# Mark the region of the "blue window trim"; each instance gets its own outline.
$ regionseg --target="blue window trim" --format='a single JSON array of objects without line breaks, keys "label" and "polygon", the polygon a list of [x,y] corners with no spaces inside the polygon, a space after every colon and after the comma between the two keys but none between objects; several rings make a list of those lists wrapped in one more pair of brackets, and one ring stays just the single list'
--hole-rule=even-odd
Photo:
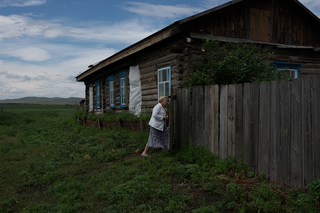
[{"label": "blue window trim", "polygon": [[[109,77],[108,75],[108,85],[109,99],[109,108],[113,109],[114,107],[115,109],[115,102],[114,87],[115,89],[114,84],[114,75],[110,75]],[[111,98],[110,91],[110,82],[113,81],[113,101],[114,105],[112,106],[111,107],[110,100],[110,96]]]},{"label": "blue window trim", "polygon": [[169,77],[170,81],[169,86],[169,95],[171,92],[171,78],[172,66],[170,65],[162,67],[161,67],[157,69],[157,103],[159,99],[159,70],[164,69],[169,67],[170,68]]},{"label": "blue window trim", "polygon": [[[127,107],[126,103],[127,99],[126,98],[127,94],[126,96],[127,91],[126,82],[126,71],[124,70],[122,71],[120,71],[119,74],[119,87],[120,103],[120,107],[125,108],[123,107]],[[121,89],[121,78],[123,78],[124,76],[125,91],[125,95],[124,93],[125,97],[125,104],[121,104],[122,97],[121,94],[122,94]]]},{"label": "blue window trim", "polygon": [[274,65],[275,72],[278,68],[281,69],[296,69],[297,71],[297,78],[300,78],[300,66],[304,64],[302,63],[293,63],[279,62],[275,62],[273,63]]},{"label": "blue window trim", "polygon": [[[96,109],[101,109],[101,92],[100,81],[96,81],[95,85],[96,83]],[[98,94],[98,89],[99,91],[99,97]],[[98,101],[99,99],[99,103],[98,105]]]}]

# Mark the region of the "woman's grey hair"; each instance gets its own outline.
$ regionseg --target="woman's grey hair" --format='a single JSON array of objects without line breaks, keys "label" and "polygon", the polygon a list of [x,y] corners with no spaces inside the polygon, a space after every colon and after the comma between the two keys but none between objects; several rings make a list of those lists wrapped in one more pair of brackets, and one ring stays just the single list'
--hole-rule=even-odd
[{"label": "woman's grey hair", "polygon": [[160,96],[159,99],[159,103],[163,101],[164,99],[168,99],[168,97],[166,96]]}]

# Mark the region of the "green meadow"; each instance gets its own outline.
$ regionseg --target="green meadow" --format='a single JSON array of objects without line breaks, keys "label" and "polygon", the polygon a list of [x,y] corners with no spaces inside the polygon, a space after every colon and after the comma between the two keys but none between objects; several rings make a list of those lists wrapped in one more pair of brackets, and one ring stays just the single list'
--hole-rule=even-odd
[{"label": "green meadow", "polygon": [[182,149],[174,151],[172,156],[165,151],[150,149],[151,157],[142,158],[140,155],[147,141],[149,133],[148,129],[142,132],[135,132],[125,129],[99,130],[93,127],[78,126],[73,105],[0,104],[0,132],[0,212],[23,212],[28,213],[39,212],[129,212],[191,212],[195,213],[216,212],[320,212],[320,180],[312,181],[306,190],[285,187],[270,183],[263,174],[255,174],[246,163],[230,159],[222,161],[202,147],[186,146]]}]

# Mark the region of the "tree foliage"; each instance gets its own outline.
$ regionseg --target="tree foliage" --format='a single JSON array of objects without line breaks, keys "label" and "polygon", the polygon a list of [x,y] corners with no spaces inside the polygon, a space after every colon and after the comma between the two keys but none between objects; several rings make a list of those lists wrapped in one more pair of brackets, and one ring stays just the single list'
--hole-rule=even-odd
[{"label": "tree foliage", "polygon": [[206,40],[203,45],[203,49],[205,52],[202,56],[200,61],[195,63],[193,73],[185,82],[185,86],[199,86],[219,84],[219,85],[234,84],[249,83],[263,81],[269,81],[282,79],[286,79],[288,77],[283,73],[276,74],[274,69],[270,61],[270,57],[272,54],[263,49],[259,46],[253,44],[239,43],[227,43],[223,44],[219,41]]}]

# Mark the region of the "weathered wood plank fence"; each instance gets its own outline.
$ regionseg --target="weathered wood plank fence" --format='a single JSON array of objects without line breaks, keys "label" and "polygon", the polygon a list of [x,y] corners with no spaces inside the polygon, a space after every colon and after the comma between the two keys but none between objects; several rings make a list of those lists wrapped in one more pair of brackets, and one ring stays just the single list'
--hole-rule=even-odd
[{"label": "weathered wood plank fence", "polygon": [[248,163],[256,173],[263,173],[273,181],[295,187],[304,188],[311,180],[320,179],[320,77],[313,77],[284,81],[264,82],[239,85],[210,86],[202,87],[193,87],[192,94],[190,89],[185,88],[172,90],[176,98],[173,102],[174,110],[174,133],[175,141],[181,146],[186,142],[207,147],[211,152],[217,154],[221,160],[232,156]]}]

